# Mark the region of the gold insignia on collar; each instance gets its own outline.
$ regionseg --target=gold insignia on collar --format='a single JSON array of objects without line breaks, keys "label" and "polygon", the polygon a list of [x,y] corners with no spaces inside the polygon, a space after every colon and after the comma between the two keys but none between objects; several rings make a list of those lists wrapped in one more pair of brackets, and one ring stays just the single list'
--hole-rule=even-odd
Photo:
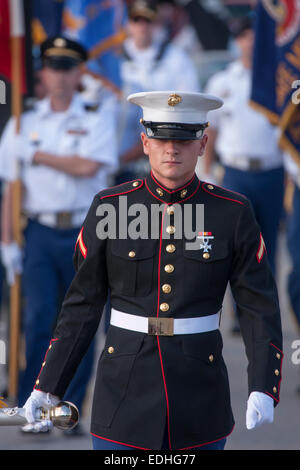
[{"label": "gold insignia on collar", "polygon": [[53,43],[55,47],[65,47],[66,45],[66,40],[63,38],[59,38],[55,39]]},{"label": "gold insignia on collar", "polygon": [[168,98],[168,105],[170,106],[174,106],[181,102],[182,101],[182,97],[181,96],[176,94],[177,93],[172,93],[174,94],[170,94]]}]

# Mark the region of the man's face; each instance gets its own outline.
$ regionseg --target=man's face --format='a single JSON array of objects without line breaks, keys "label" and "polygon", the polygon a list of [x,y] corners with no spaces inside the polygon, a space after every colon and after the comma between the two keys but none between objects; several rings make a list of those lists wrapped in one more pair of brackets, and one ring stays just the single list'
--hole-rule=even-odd
[{"label": "man's face", "polygon": [[74,67],[68,70],[59,70],[53,69],[49,67],[45,67],[42,71],[42,76],[43,82],[47,90],[48,95],[57,99],[71,97],[78,87],[80,83],[80,79],[81,73],[79,67]]},{"label": "man's face", "polygon": [[248,59],[252,58],[254,42],[254,31],[251,29],[247,29],[241,34],[236,38],[236,42],[238,47],[239,47],[242,57],[244,57]]},{"label": "man's face", "polygon": [[197,162],[199,156],[203,155],[207,140],[207,136],[205,135],[199,140],[172,140],[154,139],[148,138],[143,132],[141,136],[143,144],[144,152],[149,158],[150,166],[155,177],[162,183],[171,188],[175,188],[186,182],[193,176]]},{"label": "man's face", "polygon": [[133,41],[136,47],[140,49],[146,48],[150,46],[152,42],[153,28],[154,28],[153,23],[145,18],[141,17],[136,17],[132,19],[131,18],[128,24],[129,36]]}]

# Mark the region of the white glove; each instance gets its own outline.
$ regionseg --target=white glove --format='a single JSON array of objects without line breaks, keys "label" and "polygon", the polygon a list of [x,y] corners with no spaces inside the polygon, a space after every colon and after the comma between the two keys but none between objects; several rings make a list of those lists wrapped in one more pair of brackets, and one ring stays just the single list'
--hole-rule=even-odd
[{"label": "white glove", "polygon": [[274,418],[274,402],[271,397],[264,393],[254,391],[256,392],[251,392],[247,402],[246,423],[247,429],[252,429],[261,425],[265,423],[272,423]]},{"label": "white glove", "polygon": [[15,276],[22,273],[22,251],[16,242],[5,244],[7,243],[1,243],[1,257],[2,263],[5,268],[7,281],[9,285],[13,285],[15,281]]},{"label": "white glove", "polygon": [[34,390],[29,397],[23,407],[25,414],[25,418],[31,426],[32,424],[31,431],[38,432],[45,432],[53,427],[52,422],[49,420],[36,421],[36,413],[37,409],[42,408],[48,410],[54,406],[56,406],[60,400],[59,398],[49,393],[44,392],[39,390]]}]

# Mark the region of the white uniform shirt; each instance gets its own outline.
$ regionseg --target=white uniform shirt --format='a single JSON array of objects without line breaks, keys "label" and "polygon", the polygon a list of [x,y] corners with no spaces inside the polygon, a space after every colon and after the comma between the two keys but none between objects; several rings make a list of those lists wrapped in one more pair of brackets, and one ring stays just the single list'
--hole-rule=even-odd
[{"label": "white uniform shirt", "polygon": [[[37,213],[67,211],[74,211],[82,209],[88,209],[95,194],[107,186],[107,178],[109,173],[117,168],[116,127],[115,102],[109,98],[95,111],[88,111],[85,106],[79,94],[75,94],[67,112],[54,112],[51,108],[50,102],[48,98],[36,103],[34,110],[23,113],[21,120],[21,128],[20,135],[24,152],[43,151],[58,156],[76,156],[104,163],[94,177],[75,177],[44,165],[35,165],[23,164],[21,170],[21,177],[25,189],[23,206],[25,210],[33,214]],[[20,146],[15,136],[14,119],[11,118],[5,128],[0,144],[0,177],[5,180],[12,181],[16,178],[16,163]]]},{"label": "white uniform shirt", "polygon": [[211,127],[217,128],[218,132],[216,144],[216,150],[223,164],[230,164],[232,157],[260,158],[267,162],[269,167],[278,167],[282,165],[283,158],[282,153],[278,146],[278,130],[276,126],[272,126],[268,120],[262,113],[257,111],[249,105],[251,89],[251,70],[246,69],[240,61],[235,61],[228,66],[224,71],[219,72],[211,77],[206,86],[206,92],[217,96],[223,99],[224,105],[218,110],[209,112],[208,117]]},{"label": "white uniform shirt", "polygon": [[195,92],[199,91],[199,79],[196,67],[188,55],[182,50],[172,44],[168,44],[160,60],[156,61],[161,45],[154,43],[146,49],[137,49],[130,38],[125,41],[124,46],[125,50],[132,60],[125,60],[122,65],[122,79],[128,83],[136,83],[145,91],[156,91],[173,90]]}]

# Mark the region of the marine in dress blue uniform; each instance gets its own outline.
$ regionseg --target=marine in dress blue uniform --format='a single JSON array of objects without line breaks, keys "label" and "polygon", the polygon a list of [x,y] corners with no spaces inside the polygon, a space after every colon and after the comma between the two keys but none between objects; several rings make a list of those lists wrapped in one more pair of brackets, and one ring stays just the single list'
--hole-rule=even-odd
[{"label": "marine in dress blue uniform", "polygon": [[[20,136],[14,134],[14,119],[10,120],[5,128],[0,147],[0,176],[7,181],[9,186],[16,176],[16,163],[20,161],[20,175],[24,189],[22,209],[27,219],[27,225],[24,232],[24,252],[23,275],[24,308],[23,323],[26,346],[26,368],[20,379],[19,390],[19,405],[23,405],[33,386],[56,322],[61,302],[74,275],[72,257],[80,228],[88,210],[91,198],[99,188],[107,187],[107,175],[117,167],[114,117],[108,103],[100,103],[98,109],[89,109],[75,90],[80,74],[79,68],[87,56],[85,49],[78,43],[62,37],[47,39],[41,46],[43,65],[42,75],[48,88],[48,96],[22,115]],[[81,409],[93,364],[93,346],[92,344],[67,391],[65,398],[71,400]],[[14,260],[21,255],[15,254],[13,239],[2,243],[2,256],[6,259],[9,272],[13,272]]]},{"label": "marine in dress blue uniform", "polygon": [[[219,327],[223,298],[229,280],[237,304],[240,323],[249,363],[248,372],[249,394],[246,426],[250,428],[268,416],[271,422],[274,408],[279,402],[282,356],[282,337],[279,306],[276,286],[269,266],[262,236],[249,201],[243,196],[199,180],[195,173],[198,153],[202,154],[207,140],[204,131],[207,126],[207,111],[221,107],[222,101],[210,95],[175,92],[150,92],[131,95],[128,100],[142,107],[145,132],[142,136],[145,153],[150,157],[151,173],[144,179],[137,179],[99,192],[95,196],[78,237],[74,259],[76,274],[65,298],[56,329],[32,393],[25,405],[25,412],[50,400],[63,396],[97,329],[109,288],[111,299],[111,321],[104,348],[98,363],[92,411],[91,432],[99,444],[95,448],[115,448],[162,449],[185,449],[204,448],[214,442],[222,442],[233,430],[234,420],[231,408],[228,375],[222,355],[223,340]],[[140,228],[144,236],[138,237],[124,236],[124,197],[130,209],[141,205],[147,212]],[[105,229],[109,209],[116,215],[116,229],[113,233]],[[188,220],[194,232],[190,238],[184,218],[178,218],[178,212],[191,210]],[[198,223],[196,215],[199,205],[204,205],[205,214],[204,225]],[[128,209],[125,229],[129,228],[136,219]],[[158,205],[161,209],[159,218],[154,218],[153,211]],[[163,163],[166,157],[174,163]]]}]

